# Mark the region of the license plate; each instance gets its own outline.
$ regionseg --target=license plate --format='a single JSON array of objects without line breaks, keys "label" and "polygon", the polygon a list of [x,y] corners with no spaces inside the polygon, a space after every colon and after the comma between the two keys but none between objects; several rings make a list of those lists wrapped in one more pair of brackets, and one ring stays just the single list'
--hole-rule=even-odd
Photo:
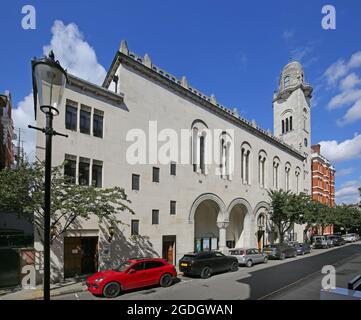
[{"label": "license plate", "polygon": [[189,265],[186,263],[180,263],[182,264],[180,265],[185,267]]}]

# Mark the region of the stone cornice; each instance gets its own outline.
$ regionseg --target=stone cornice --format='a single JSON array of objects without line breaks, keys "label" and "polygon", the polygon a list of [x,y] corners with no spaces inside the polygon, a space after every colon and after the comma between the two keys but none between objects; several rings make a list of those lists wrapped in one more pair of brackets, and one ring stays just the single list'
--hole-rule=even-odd
[{"label": "stone cornice", "polygon": [[304,161],[305,157],[300,151],[285,143],[280,139],[274,136],[270,132],[258,127],[254,121],[250,122],[224,106],[218,103],[213,94],[209,97],[189,85],[185,77],[179,80],[174,76],[151,63],[150,59],[147,54],[145,59],[140,57],[134,53],[128,51],[127,47],[121,46],[121,51],[117,52],[109,69],[106,77],[103,83],[103,87],[107,88],[110,84],[120,64],[122,64],[139,72],[152,80],[162,84],[181,95],[203,106],[236,125],[239,126],[257,136],[278,147],[284,151]]}]

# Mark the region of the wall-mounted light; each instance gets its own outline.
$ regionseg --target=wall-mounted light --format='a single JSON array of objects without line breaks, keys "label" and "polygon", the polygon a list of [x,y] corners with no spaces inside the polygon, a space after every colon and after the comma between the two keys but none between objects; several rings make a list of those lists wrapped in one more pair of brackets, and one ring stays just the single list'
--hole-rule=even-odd
[{"label": "wall-mounted light", "polygon": [[110,226],[108,230],[108,234],[109,234],[108,238],[108,242],[111,242],[115,234],[115,230],[114,226]]}]

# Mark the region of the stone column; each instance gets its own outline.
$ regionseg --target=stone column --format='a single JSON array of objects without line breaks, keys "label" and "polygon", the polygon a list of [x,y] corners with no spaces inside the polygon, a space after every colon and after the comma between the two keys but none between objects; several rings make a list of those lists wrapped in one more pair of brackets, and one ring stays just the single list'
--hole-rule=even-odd
[{"label": "stone column", "polygon": [[226,230],[229,224],[229,222],[217,222],[217,225],[219,229],[219,250],[222,252],[227,252],[226,239]]}]

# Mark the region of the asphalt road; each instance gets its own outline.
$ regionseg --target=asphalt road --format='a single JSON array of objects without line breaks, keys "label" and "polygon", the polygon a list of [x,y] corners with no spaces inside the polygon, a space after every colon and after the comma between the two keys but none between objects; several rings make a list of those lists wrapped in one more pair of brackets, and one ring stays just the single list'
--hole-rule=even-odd
[{"label": "asphalt road", "polygon": [[[122,300],[193,300],[199,299],[206,300],[221,299],[219,300],[269,299],[295,287],[306,283],[312,279],[320,276],[322,267],[326,265],[334,265],[335,267],[361,254],[361,243],[355,243],[344,246],[328,249],[322,249],[314,250],[311,254],[300,257],[287,259],[283,261],[278,261],[272,260],[265,264],[256,265],[250,268],[242,267],[236,272],[231,272],[215,275],[208,279],[194,278],[179,276],[179,282],[168,288],[154,287],[124,293],[115,299]],[[96,300],[105,298],[94,297],[87,291],[55,297],[52,299],[69,300]],[[306,296],[300,298],[304,299],[311,298]]]}]

